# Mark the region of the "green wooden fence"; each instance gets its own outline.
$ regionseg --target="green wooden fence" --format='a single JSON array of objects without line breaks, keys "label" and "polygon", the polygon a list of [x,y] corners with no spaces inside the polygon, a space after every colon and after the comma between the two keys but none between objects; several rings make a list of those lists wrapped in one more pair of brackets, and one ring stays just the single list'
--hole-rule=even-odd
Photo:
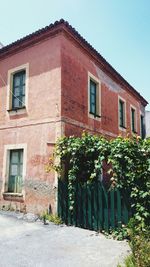
[{"label": "green wooden fence", "polygon": [[58,185],[58,214],[67,225],[72,225],[83,228],[93,230],[100,231],[102,230],[109,231],[110,228],[114,229],[121,226],[123,224],[127,224],[131,214],[129,202],[128,196],[124,196],[117,190],[108,191],[102,186],[101,182],[98,181],[91,184],[83,183],[85,184],[76,183],[75,188],[75,204],[72,213],[69,209],[68,191],[67,182],[59,180]]}]

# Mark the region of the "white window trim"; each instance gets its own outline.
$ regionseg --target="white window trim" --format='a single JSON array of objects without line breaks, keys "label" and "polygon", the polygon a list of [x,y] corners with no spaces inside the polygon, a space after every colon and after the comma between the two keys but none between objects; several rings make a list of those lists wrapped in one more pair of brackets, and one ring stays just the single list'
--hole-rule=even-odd
[{"label": "white window trim", "polygon": [[[137,108],[134,106],[130,104],[130,122],[131,128],[131,132],[135,134],[136,132],[137,134]],[[132,113],[131,112],[133,108],[135,111],[135,132],[132,131]]]},{"label": "white window trim", "polygon": [[[14,74],[20,71],[25,70],[26,74],[26,78],[25,91],[25,109],[28,110],[28,89],[29,85],[28,87],[29,81],[29,63],[26,63],[26,64],[18,66],[12,69],[8,70],[7,88],[7,111],[10,110],[11,110],[12,106],[11,99],[12,83],[12,78]],[[23,114],[22,113],[22,110],[19,110],[18,108],[19,113]],[[13,113],[14,113],[13,109],[12,112]]]},{"label": "white window trim", "polygon": [[[127,124],[126,111],[126,100],[120,96],[118,96],[118,127],[120,131],[126,131]],[[125,128],[120,126],[120,99],[123,103],[124,101],[124,109],[125,123]]]},{"label": "white window trim", "polygon": [[[88,73],[88,117],[99,121],[101,120],[101,89],[101,83],[99,79],[89,72]],[[96,115],[100,116],[100,117],[94,117],[94,115],[92,114],[90,114],[90,80],[92,80],[97,84],[97,88],[96,89],[98,92],[98,99],[96,104],[98,104],[98,114]]]},{"label": "white window trim", "polygon": [[[3,180],[2,193],[7,193],[6,186],[4,185],[8,182],[9,176],[9,172],[10,156],[10,151],[13,150],[19,149],[23,149],[23,175],[22,173],[23,182],[22,195],[25,196],[24,182],[25,180],[26,175],[27,159],[27,144],[12,144],[10,145],[5,145],[4,148],[3,166]],[[19,193],[18,193],[19,196],[21,194]],[[15,193],[16,194],[17,196],[17,193]],[[9,194],[11,194],[10,192]]]}]

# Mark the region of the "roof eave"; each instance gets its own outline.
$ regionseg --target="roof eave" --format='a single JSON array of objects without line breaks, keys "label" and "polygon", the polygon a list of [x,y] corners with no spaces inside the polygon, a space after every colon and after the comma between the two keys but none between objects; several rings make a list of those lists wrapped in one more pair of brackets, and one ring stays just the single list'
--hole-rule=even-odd
[{"label": "roof eave", "polygon": [[145,107],[148,103],[140,94],[137,90],[132,87],[111,65],[85,40],[68,22],[61,19],[60,21],[56,21],[54,24],[50,24],[50,25],[27,36],[20,39],[15,42],[0,49],[0,60],[5,58],[11,55],[23,50],[48,38],[54,36],[63,31],[68,34],[76,41],[89,53],[90,53],[94,60],[98,62],[98,63],[104,71],[122,86],[124,87],[139,99]]}]

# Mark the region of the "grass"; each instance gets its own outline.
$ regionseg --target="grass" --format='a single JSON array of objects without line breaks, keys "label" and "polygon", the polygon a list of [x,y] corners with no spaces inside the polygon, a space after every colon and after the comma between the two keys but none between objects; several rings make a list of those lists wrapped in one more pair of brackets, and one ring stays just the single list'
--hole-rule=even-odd
[{"label": "grass", "polygon": [[45,225],[46,223],[46,221],[52,222],[57,225],[59,225],[63,223],[62,219],[57,215],[55,214],[49,214],[46,212],[44,212],[41,217],[41,218],[44,222]]}]

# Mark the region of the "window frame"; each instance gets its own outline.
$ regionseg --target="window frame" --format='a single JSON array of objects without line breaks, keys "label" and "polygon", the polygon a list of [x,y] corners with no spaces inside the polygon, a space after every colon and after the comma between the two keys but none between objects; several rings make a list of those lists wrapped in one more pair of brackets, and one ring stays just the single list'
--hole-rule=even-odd
[{"label": "window frame", "polygon": [[[17,177],[21,176],[21,181],[22,184],[23,168],[23,159],[24,153],[23,149],[13,149],[15,150],[10,150],[9,155],[10,156],[9,163],[9,169],[8,186],[8,193],[22,193],[22,186],[21,187],[21,191],[18,185],[20,182],[16,181],[19,180]],[[12,172],[12,166],[16,166],[17,164],[17,175],[12,175],[11,170]],[[17,162],[14,163],[13,160],[13,152],[17,153],[18,155],[17,154],[18,159],[17,157]],[[14,177],[14,185],[13,182],[11,180],[13,179]],[[11,186],[13,189],[13,191],[11,191]],[[22,158],[22,163],[21,160],[21,156]],[[22,157],[21,155],[22,153]],[[21,170],[22,168],[22,172]],[[21,192],[19,192],[20,190]]]},{"label": "window frame", "polygon": [[[124,131],[126,131],[126,100],[120,96],[118,96],[118,124],[119,130]],[[124,123],[122,125],[120,122],[120,103],[121,101],[124,105],[123,114],[124,119]]]},{"label": "window frame", "polygon": [[[24,93],[23,95],[23,86],[25,87],[27,85],[25,84],[27,83],[23,82],[23,75],[25,75],[25,80],[26,82],[26,71],[24,70],[20,70],[22,71],[19,71],[13,74],[12,77],[13,81],[12,79],[12,110],[23,108],[25,108],[25,100],[23,101],[22,99],[24,96],[24,100],[25,98],[25,91]],[[20,83],[17,87],[15,84],[15,80],[18,75],[21,85]],[[22,104],[21,106],[19,102],[19,106],[15,106],[15,99],[18,98],[20,103],[21,101],[22,103]],[[16,98],[15,94],[15,91],[18,87],[19,89],[19,94]],[[24,88],[24,92],[25,90]]]},{"label": "window frame", "polygon": [[[29,63],[26,63],[26,64],[16,67],[12,69],[8,70],[8,78],[7,85],[8,83],[7,90],[7,111],[11,114],[13,115],[14,113],[12,112],[16,111],[22,113],[22,109],[24,113],[28,108],[28,91],[29,73]],[[13,97],[12,97],[14,76],[15,75],[18,73],[23,72],[21,71],[25,71],[25,105],[22,105],[24,106],[14,108],[13,105]]]},{"label": "window frame", "polygon": [[[93,119],[100,120],[101,120],[101,83],[99,79],[92,74],[88,72],[88,117]],[[95,100],[96,104],[95,109],[95,113],[91,112],[91,82],[95,83],[96,87]]]},{"label": "window frame", "polygon": [[[137,110],[135,106],[131,105],[130,106],[130,118],[131,132],[135,134],[137,134]],[[133,125],[133,119],[132,115],[132,113],[133,115],[132,110],[134,111],[134,128]]]},{"label": "window frame", "polygon": [[[13,144],[9,145],[5,145],[4,148],[3,165],[3,172],[2,176],[3,180],[2,191],[3,194],[21,196],[25,197],[25,194],[24,183],[26,175],[27,161],[27,144]],[[22,188],[22,192],[20,193],[18,193],[8,192],[9,172],[10,174],[10,151],[12,151],[13,150],[23,150],[23,161],[22,178],[22,184],[23,184]]]}]

